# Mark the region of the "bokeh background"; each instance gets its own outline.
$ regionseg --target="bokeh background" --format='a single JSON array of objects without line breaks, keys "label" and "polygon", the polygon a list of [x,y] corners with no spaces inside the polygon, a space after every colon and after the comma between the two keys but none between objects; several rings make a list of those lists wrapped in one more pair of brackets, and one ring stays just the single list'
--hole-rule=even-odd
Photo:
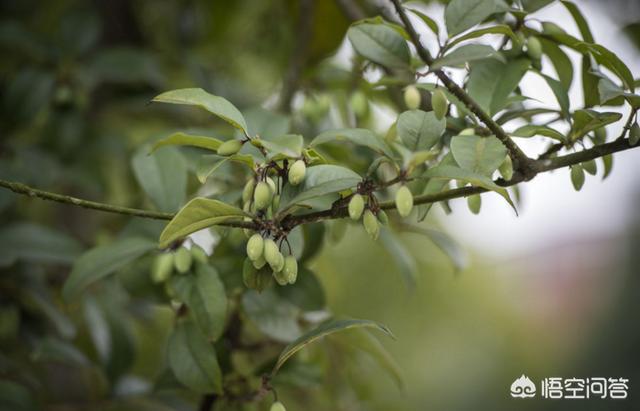
[{"label": "bokeh background", "polygon": [[[590,176],[580,193],[573,191],[567,170],[542,175],[523,186],[519,217],[496,197],[484,195],[481,215],[472,216],[463,200],[451,202],[452,215],[435,206],[427,225],[447,231],[465,250],[468,267],[457,272],[442,251],[422,236],[406,235],[403,240],[417,261],[419,276],[416,288],[408,290],[384,244],[371,242],[361,230],[352,227],[338,244],[328,241],[313,264],[324,285],[332,312],[382,321],[394,331],[397,341],[382,341],[400,365],[406,386],[401,390],[374,364],[345,361],[335,365],[338,378],[309,376],[307,396],[294,389],[281,391],[290,409],[327,410],[639,409],[640,288],[640,219],[636,210],[640,195],[638,153],[629,151],[616,155],[612,174],[605,180]],[[198,86],[232,101],[244,110],[262,107],[286,114],[293,107],[292,124],[307,136],[345,121],[332,108],[327,115],[314,112],[304,101],[330,101],[332,106],[346,105],[353,82],[348,70],[351,51],[343,36],[354,13],[345,0],[301,2],[290,0],[261,1],[145,0],[80,1],[76,0],[4,0],[0,6],[0,177],[80,197],[129,206],[146,205],[131,168],[130,158],[143,143],[176,129],[209,126],[213,132],[229,133],[204,116],[182,116],[165,108],[146,105],[150,98],[167,89]],[[45,284],[59,286],[68,272],[67,266],[46,270],[36,264],[10,264],[10,252],[22,245],[2,243],[0,289],[1,326],[0,331],[0,406],[17,388],[8,381],[22,378],[11,366],[18,359],[58,358],[52,348],[37,356],[24,333],[25,324],[41,321],[38,316],[45,312],[64,336],[65,323],[30,295],[32,312],[15,309],[16,282],[46,278]],[[126,224],[122,217],[33,200],[0,191],[0,231],[27,220],[38,230],[62,232],[89,246],[112,237]],[[123,383],[110,394],[100,394],[89,371],[65,374],[66,367],[57,368],[58,385],[39,387],[50,394],[49,410],[84,409],[87,399],[107,395],[135,395],[150,389],[146,380],[154,375],[153,355],[163,351],[155,336],[163,335],[161,315],[141,319],[135,330],[135,343],[127,348],[141,354]],[[598,41],[612,50],[636,73],[640,72],[640,4],[634,0],[599,1],[578,1]],[[512,400],[508,393],[512,381],[523,373],[537,382],[546,377],[622,377],[630,379],[629,400],[615,402],[598,400]],[[556,4],[539,11],[534,18],[554,21],[571,34],[579,33],[565,8]],[[524,94],[554,105],[553,95],[533,77],[525,77]],[[392,120],[387,108],[373,107],[370,125],[383,131]],[[386,2],[355,2],[367,16],[388,12]],[[415,3],[442,22],[442,3]],[[536,139],[524,142],[527,153],[539,153],[545,145]],[[295,79],[296,89],[282,89],[283,80]],[[349,381],[354,390],[344,389],[331,381]],[[581,102],[581,91],[575,85],[572,100]],[[166,409],[189,409],[183,404],[173,404]],[[307,40],[301,53],[299,37]],[[608,135],[620,132],[613,126]]]}]

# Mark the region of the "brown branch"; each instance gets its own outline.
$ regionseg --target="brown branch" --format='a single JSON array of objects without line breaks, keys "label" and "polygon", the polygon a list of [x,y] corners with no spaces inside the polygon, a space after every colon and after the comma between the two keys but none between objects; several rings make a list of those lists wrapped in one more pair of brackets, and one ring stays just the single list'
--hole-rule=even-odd
[{"label": "brown branch", "polygon": [[[528,180],[535,176],[535,172],[532,167],[532,161],[507,134],[498,123],[493,120],[491,116],[484,111],[468,94],[441,70],[434,70],[433,72],[442,82],[449,91],[454,95],[472,112],[482,121],[485,125],[507,148],[517,170]],[[427,65],[431,66],[434,60],[429,51],[421,45],[419,36],[401,5],[399,0],[391,0],[420,57]]]}]

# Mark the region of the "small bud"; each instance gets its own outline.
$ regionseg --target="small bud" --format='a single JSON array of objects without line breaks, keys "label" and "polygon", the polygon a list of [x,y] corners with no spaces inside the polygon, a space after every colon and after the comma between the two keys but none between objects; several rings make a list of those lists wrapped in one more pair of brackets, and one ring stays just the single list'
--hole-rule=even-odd
[{"label": "small bud", "polygon": [[249,179],[251,180],[248,180],[244,187],[242,195],[242,200],[245,204],[249,203],[253,195],[253,191],[255,187],[255,182],[253,178]]},{"label": "small bud", "polygon": [[283,271],[285,275],[286,279],[289,284],[294,284],[296,281],[298,273],[298,265],[297,261],[295,257],[291,255],[284,258],[284,266]]},{"label": "small bud", "polygon": [[541,58],[542,54],[542,46],[540,42],[536,37],[532,36],[528,38],[527,43],[527,53],[531,59],[535,60],[539,60]]},{"label": "small bud", "polygon": [[352,220],[359,220],[362,215],[364,208],[364,200],[361,195],[356,193],[352,197],[349,203],[348,208],[349,215]]},{"label": "small bud", "polygon": [[270,205],[272,197],[272,193],[271,189],[267,183],[260,181],[256,186],[254,193],[254,204],[257,210],[261,210],[265,209]]},{"label": "small bud", "polygon": [[181,247],[175,252],[174,265],[178,272],[183,274],[187,272],[190,268],[192,263],[192,256],[190,252],[185,247]]},{"label": "small bud", "polygon": [[401,186],[398,190],[395,197],[395,202],[398,212],[402,217],[406,217],[410,214],[413,207],[413,197],[411,191],[405,186]]},{"label": "small bud", "polygon": [[191,247],[190,251],[192,256],[195,261],[205,264],[207,264],[209,260],[208,256],[204,250],[199,246],[195,244]]},{"label": "small bud", "polygon": [[467,198],[467,204],[470,211],[474,214],[479,214],[481,207],[481,198],[480,194],[475,194],[468,197]]},{"label": "small bud", "polygon": [[264,246],[264,240],[260,234],[256,233],[251,236],[247,243],[246,248],[247,256],[253,261],[257,260],[263,256]]},{"label": "small bud", "polygon": [[306,171],[306,166],[303,160],[296,160],[290,167],[288,173],[288,180],[291,185],[295,186],[301,183],[304,179]]},{"label": "small bud", "polygon": [[442,90],[438,89],[432,94],[432,105],[433,111],[437,119],[440,120],[445,117],[447,112],[448,102],[447,98]]},{"label": "small bud", "polygon": [[463,129],[459,134],[460,135],[473,135],[475,134],[475,130],[472,128],[465,128],[467,129]]},{"label": "small bud", "polygon": [[157,256],[154,260],[152,268],[151,276],[153,283],[161,283],[167,280],[171,275],[173,270],[174,262],[174,257],[173,253],[164,253]]},{"label": "small bud", "polygon": [[405,88],[404,93],[404,101],[407,108],[411,110],[419,108],[421,103],[421,95],[419,90],[414,85],[410,85]]},{"label": "small bud", "polygon": [[270,411],[286,411],[286,409],[282,403],[278,401],[275,401],[270,408]]},{"label": "small bud", "polygon": [[217,151],[218,155],[225,156],[229,156],[237,153],[241,149],[243,144],[240,140],[233,139],[226,141],[219,146]]},{"label": "small bud", "polygon": [[369,234],[372,239],[377,240],[379,233],[379,225],[377,219],[370,209],[364,210],[363,223],[366,232]]}]

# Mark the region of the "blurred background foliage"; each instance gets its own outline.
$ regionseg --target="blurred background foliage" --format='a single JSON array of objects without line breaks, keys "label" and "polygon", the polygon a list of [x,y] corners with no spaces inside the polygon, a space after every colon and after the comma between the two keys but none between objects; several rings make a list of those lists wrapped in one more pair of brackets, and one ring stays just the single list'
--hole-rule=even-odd
[{"label": "blurred background foliage", "polygon": [[[0,5],[0,177],[45,189],[114,204],[150,208],[131,168],[131,157],[145,143],[179,129],[203,129],[216,136],[230,131],[201,113],[147,104],[152,97],[165,90],[184,87],[201,87],[257,114],[265,106],[308,137],[332,124],[329,107],[345,107],[360,76],[329,59],[340,47],[354,13],[344,1],[242,0],[230,2],[198,0],[122,0],[100,1],[60,0],[4,0]],[[313,368],[291,370],[275,382],[289,409],[328,410],[356,410],[477,409],[480,404],[487,409],[603,409],[603,402],[514,402],[507,397],[511,381],[525,371],[538,379],[550,376],[622,376],[631,380],[630,400],[616,405],[628,409],[639,409],[633,385],[640,380],[635,354],[640,341],[637,323],[639,281],[637,277],[640,220],[615,242],[588,243],[569,250],[549,249],[544,261],[532,257],[497,265],[476,254],[471,267],[456,276],[450,262],[439,249],[423,237],[407,234],[402,239],[417,259],[420,278],[414,291],[408,291],[384,244],[371,241],[359,230],[350,229],[338,244],[329,238],[312,263],[324,286],[331,311],[381,321],[392,328],[398,341],[382,341],[399,363],[406,386],[401,390],[374,364],[332,339],[301,356],[327,355],[329,374]],[[162,368],[166,337],[172,323],[171,309],[154,304],[160,300],[148,287],[148,260],[133,264],[79,305],[64,305],[58,294],[73,259],[85,249],[134,231],[156,238],[162,224],[38,201],[0,190],[0,410],[193,409],[196,400],[176,391]],[[633,41],[640,44],[637,2],[618,0],[610,9]],[[370,17],[380,13],[378,2],[356,2]],[[391,105],[393,97],[371,94],[367,97]],[[293,97],[297,88],[307,97],[304,104]],[[186,151],[187,168],[197,168]],[[375,115],[359,121],[375,125]],[[283,80],[296,88],[281,91]],[[197,185],[191,176],[189,193]]]}]

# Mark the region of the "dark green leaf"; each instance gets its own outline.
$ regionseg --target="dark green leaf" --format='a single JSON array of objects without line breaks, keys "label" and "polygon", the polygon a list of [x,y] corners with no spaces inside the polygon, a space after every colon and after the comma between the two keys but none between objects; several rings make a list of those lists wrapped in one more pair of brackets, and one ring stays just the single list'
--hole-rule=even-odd
[{"label": "dark green leaf", "polygon": [[195,280],[188,299],[187,304],[193,316],[195,322],[203,333],[209,340],[214,341],[218,339],[222,333],[225,325],[227,309],[227,299],[224,286],[220,279],[216,270],[209,265],[198,263],[195,274]]},{"label": "dark green leaf", "polygon": [[545,38],[539,37],[539,41],[541,42],[543,48],[543,52],[551,61],[558,76],[558,78],[564,89],[568,92],[572,84],[574,73],[573,64],[565,52],[555,43]]},{"label": "dark green leaf", "polygon": [[514,136],[519,137],[531,137],[536,135],[540,135],[555,139],[561,142],[565,142],[566,140],[565,136],[559,132],[547,126],[537,125],[526,125],[519,128],[512,133],[510,133]]},{"label": "dark green leaf", "polygon": [[569,117],[570,106],[570,102],[569,97],[567,91],[558,80],[556,80],[546,75],[540,73],[551,89],[555,96],[560,106],[562,112],[565,117]]},{"label": "dark green leaf", "polygon": [[451,37],[468,29],[480,23],[496,11],[496,4],[495,0],[451,0],[448,4],[445,10],[445,21],[450,38]]},{"label": "dark green leaf", "polygon": [[421,19],[430,29],[434,34],[439,35],[439,28],[437,23],[431,18],[425,14],[418,10],[410,8],[407,8],[407,10],[413,13]]},{"label": "dark green leaf", "polygon": [[304,311],[320,311],[326,308],[326,301],[324,289],[314,272],[303,267],[300,267],[297,280],[294,284],[283,287],[277,287],[276,291],[279,296],[289,302],[295,305]]},{"label": "dark green leaf", "polygon": [[594,43],[594,39],[587,22],[578,7],[572,2],[563,0],[561,2],[567,9],[570,13],[574,19],[585,42]]},{"label": "dark green leaf", "polygon": [[453,41],[449,43],[447,47],[450,48],[461,42],[471,39],[477,38],[483,36],[487,34],[501,34],[509,36],[513,41],[518,41],[517,37],[509,26],[500,24],[502,25],[497,25],[472,31],[462,36],[457,37]]},{"label": "dark green leaf", "polygon": [[391,256],[401,273],[407,287],[412,289],[416,286],[417,270],[416,262],[413,257],[406,248],[404,244],[386,227],[382,227],[380,238],[384,247]]},{"label": "dark green leaf", "polygon": [[459,166],[463,169],[479,174],[490,176],[502,163],[507,153],[505,146],[494,136],[483,137],[467,135],[456,136],[451,139],[450,145],[453,156]]},{"label": "dark green leaf", "polygon": [[288,301],[279,297],[272,289],[268,289],[260,293],[254,290],[250,290],[245,293],[242,298],[242,306],[247,316],[261,332],[273,339],[283,342],[290,342],[299,337],[302,333],[298,321],[300,310]]},{"label": "dark green leaf", "polygon": [[301,156],[303,144],[303,138],[301,135],[293,134],[288,134],[276,137],[267,140],[260,140],[260,142],[265,149],[269,152],[268,159],[285,157],[292,158],[298,158]]},{"label": "dark green leaf", "polygon": [[435,60],[430,67],[431,70],[436,70],[446,66],[456,67],[473,61],[482,60],[493,57],[504,62],[504,59],[501,54],[496,51],[493,47],[487,45],[475,44],[470,44],[468,45],[464,45],[452,51],[440,58]]},{"label": "dark green leaf", "polygon": [[309,200],[355,187],[362,179],[358,174],[347,168],[334,165],[320,165],[307,168],[305,179],[303,183],[296,187],[286,186],[289,188],[283,194],[280,209],[284,210],[295,204],[305,203]]},{"label": "dark green leaf", "polygon": [[573,115],[573,125],[570,134],[570,141],[575,141],[594,130],[615,122],[622,118],[622,114],[613,112],[601,112],[603,113],[588,109],[583,110],[577,110]]},{"label": "dark green leaf", "polygon": [[409,66],[410,58],[410,53],[409,48],[404,38],[394,29],[384,24],[356,23],[348,29],[347,36],[357,53],[370,60],[381,65],[392,68],[405,68]]},{"label": "dark green leaf", "polygon": [[490,59],[472,64],[471,71],[467,85],[469,94],[483,109],[494,115],[506,106],[509,95],[513,92],[528,69],[531,62],[527,59],[519,59],[503,63],[494,59]]},{"label": "dark green leaf", "polygon": [[368,129],[354,128],[356,129],[341,129],[325,131],[314,138],[310,144],[310,146],[317,146],[335,141],[337,142],[348,141],[354,144],[364,146],[370,148],[380,154],[386,155],[388,157],[393,157],[393,154],[384,140]]},{"label": "dark green leaf", "polygon": [[135,176],[138,182],[145,192],[153,201],[159,210],[170,212],[176,211],[184,203],[186,196],[187,174],[187,166],[186,162],[180,153],[174,148],[168,148],[149,155],[147,149],[139,150],[132,160],[132,164]]},{"label": "dark green leaf", "polygon": [[169,146],[189,146],[201,148],[213,151],[217,151],[218,147],[222,144],[222,141],[212,137],[204,136],[192,135],[180,132],[176,132],[167,137],[157,141],[151,148],[150,153],[152,153],[160,147]]},{"label": "dark green leaf", "polygon": [[397,132],[400,138],[406,147],[413,151],[424,150],[428,150],[437,143],[444,131],[446,124],[445,118],[438,120],[433,112],[425,112],[421,110],[410,110],[400,114],[397,123]]},{"label": "dark green leaf", "polygon": [[7,226],[0,230],[0,266],[7,266],[12,264],[17,260],[26,260],[38,262],[67,263],[73,262],[77,256],[82,252],[82,247],[76,240],[63,233],[52,230],[48,228],[29,223],[17,223]]}]

